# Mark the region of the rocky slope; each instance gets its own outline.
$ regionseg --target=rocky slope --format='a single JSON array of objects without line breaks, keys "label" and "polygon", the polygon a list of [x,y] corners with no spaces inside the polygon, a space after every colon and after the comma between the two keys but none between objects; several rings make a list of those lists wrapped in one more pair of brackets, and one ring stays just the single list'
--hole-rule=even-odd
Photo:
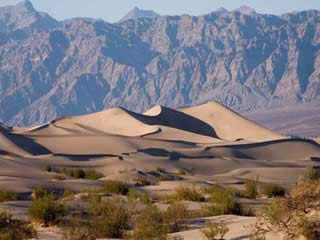
[{"label": "rocky slope", "polygon": [[119,21],[122,22],[129,20],[136,20],[142,18],[155,18],[160,16],[160,15],[153,11],[149,10],[143,10],[136,7],[134,8]]},{"label": "rocky slope", "polygon": [[56,21],[46,14],[37,12],[32,6],[30,2],[26,1],[13,7],[0,8],[0,117],[3,122],[13,125],[31,125],[45,122],[63,115],[83,114],[115,106],[121,106],[134,111],[143,111],[152,105],[159,104],[174,107],[199,104],[209,101],[217,101],[237,111],[246,111],[268,107],[290,105],[298,103],[320,101],[320,12],[315,10],[306,11],[279,16],[259,14],[252,10],[245,8],[230,12],[222,10],[200,17],[186,16],[171,16],[130,20],[115,24],[110,24],[103,21],[77,18],[61,22]]}]

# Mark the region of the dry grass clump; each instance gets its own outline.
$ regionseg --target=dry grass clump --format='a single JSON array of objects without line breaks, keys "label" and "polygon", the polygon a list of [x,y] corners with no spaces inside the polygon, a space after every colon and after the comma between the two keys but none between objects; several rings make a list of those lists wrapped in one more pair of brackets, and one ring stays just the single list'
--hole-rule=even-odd
[{"label": "dry grass clump", "polygon": [[169,206],[167,210],[163,212],[163,215],[164,221],[166,224],[168,228],[167,230],[171,233],[176,232],[183,230],[182,221],[186,219],[190,218],[190,214],[185,205],[179,202],[174,202]]},{"label": "dry grass clump", "polygon": [[62,227],[64,239],[69,240],[80,240],[85,239],[90,240],[94,240],[98,238],[122,238],[129,227],[129,224],[128,224],[130,217],[128,210],[109,201],[102,201],[99,196],[96,195],[91,198],[89,210],[89,218],[85,220],[78,218],[74,218],[68,223]]},{"label": "dry grass clump", "polygon": [[148,193],[146,192],[137,191],[135,188],[130,188],[128,194],[127,193],[129,200],[132,199],[138,200],[145,204],[151,204],[152,202],[152,200]]},{"label": "dry grass clump", "polygon": [[236,199],[234,191],[220,187],[216,186],[213,186],[209,191],[210,197],[208,203],[203,207],[203,211],[205,215],[210,216],[214,216],[227,214],[244,215],[251,215],[251,211],[243,207],[241,203]]},{"label": "dry grass clump", "polygon": [[184,200],[189,201],[200,202],[204,202],[205,200],[204,196],[202,195],[201,191],[195,188],[191,188],[186,186],[181,186],[176,189],[174,194],[170,195],[166,197],[167,199],[172,200],[182,201]]},{"label": "dry grass clump", "polygon": [[186,207],[182,203],[176,202],[171,204],[166,211],[162,211],[157,207],[153,205],[150,205],[145,209],[136,217],[134,226],[132,231],[127,233],[125,239],[136,240],[148,240],[152,239],[157,240],[179,240],[184,239],[180,236],[169,236],[168,234],[180,231],[184,229],[182,222],[190,217],[189,213]]},{"label": "dry grass clump", "polygon": [[226,224],[222,223],[209,223],[206,228],[201,230],[202,235],[204,240],[223,240],[225,236],[229,231],[229,229]]},{"label": "dry grass clump", "polygon": [[89,169],[73,168],[64,168],[61,172],[68,176],[74,178],[84,179],[93,180],[97,180],[105,176],[101,173],[100,173],[93,169]]},{"label": "dry grass clump", "polygon": [[244,197],[252,199],[256,199],[258,195],[259,181],[258,176],[255,180],[251,179],[247,179],[245,182],[245,189],[243,193]]},{"label": "dry grass clump", "polygon": [[286,192],[285,188],[282,187],[276,184],[263,184],[261,188],[262,194],[270,198],[275,197],[284,197]]},{"label": "dry grass clump", "polygon": [[129,191],[130,188],[128,184],[120,181],[114,180],[110,180],[105,182],[104,182],[102,187],[97,191],[101,192],[110,193],[123,195],[127,195]]},{"label": "dry grass clump", "polygon": [[12,192],[4,191],[0,190],[0,202],[14,201],[19,200],[19,196],[16,193]]},{"label": "dry grass clump", "polygon": [[319,180],[320,178],[320,169],[318,168],[312,167],[308,167],[304,176],[303,175],[303,180],[310,181]]},{"label": "dry grass clump", "polygon": [[3,211],[0,211],[0,239],[3,240],[19,240],[30,239],[36,237],[36,232],[33,228],[30,222],[25,221],[21,220],[13,219],[12,215],[7,212]]},{"label": "dry grass clump", "polygon": [[143,176],[139,176],[135,178],[134,181],[140,185],[143,186],[147,186],[151,185],[151,183],[148,179],[147,177]]},{"label": "dry grass clump", "polygon": [[67,211],[67,209],[65,205],[60,203],[57,201],[55,196],[51,194],[45,194],[44,196],[36,198],[33,200],[31,205],[29,209],[28,208],[28,213],[32,220],[43,223],[47,226],[50,225],[58,224],[65,215]]},{"label": "dry grass clump", "polygon": [[160,209],[152,205],[150,205],[140,213],[137,218],[136,218],[134,227],[132,232],[128,232],[126,235],[125,239],[132,240],[152,240],[150,239],[159,240],[167,240],[168,238],[168,229],[166,223],[165,225],[163,214]]},{"label": "dry grass clump", "polygon": [[320,239],[320,180],[315,180],[310,182],[303,182],[298,184],[283,198],[274,199],[270,205],[265,207],[258,219],[257,223],[253,226],[252,239],[264,239],[267,232],[279,232],[284,235],[284,239],[289,240],[300,239],[301,236],[305,239],[312,240]]}]

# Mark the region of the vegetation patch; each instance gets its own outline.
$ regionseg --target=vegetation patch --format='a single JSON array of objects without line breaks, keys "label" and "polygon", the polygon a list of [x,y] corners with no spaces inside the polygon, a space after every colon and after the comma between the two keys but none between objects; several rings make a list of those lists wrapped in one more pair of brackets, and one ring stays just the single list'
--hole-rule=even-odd
[{"label": "vegetation patch", "polygon": [[89,219],[85,220],[78,218],[74,218],[68,223],[62,227],[63,231],[64,238],[68,240],[81,240],[83,239],[94,240],[98,238],[122,238],[127,230],[129,229],[129,224],[128,224],[130,217],[128,210],[109,201],[102,201],[99,196],[95,195],[95,197],[92,197],[90,202]]},{"label": "vegetation patch", "polygon": [[0,239],[3,240],[19,240],[30,239],[36,237],[36,231],[35,231],[30,223],[26,221],[14,219],[13,218],[11,214],[5,211],[0,211]]},{"label": "vegetation patch", "polygon": [[123,182],[115,180],[111,180],[104,182],[103,186],[97,191],[101,192],[110,193],[123,195],[127,195],[129,191],[129,185]]},{"label": "vegetation patch", "polygon": [[19,194],[13,193],[15,192],[1,191],[0,189],[0,202],[15,201],[20,200],[19,196],[17,195]]},{"label": "vegetation patch", "polygon": [[226,224],[222,223],[211,223],[207,224],[206,228],[201,230],[202,235],[205,240],[216,240],[218,239],[223,240],[225,236],[229,231],[229,229]]},{"label": "vegetation patch", "polygon": [[182,186],[177,188],[174,194],[167,196],[168,199],[171,200],[169,199],[180,201],[184,200],[188,201],[203,202],[206,200],[201,192],[201,191],[195,188],[185,187],[187,186]]},{"label": "vegetation patch", "polygon": [[203,210],[206,215],[210,216],[214,216],[227,214],[246,215],[248,214],[240,202],[238,202],[233,191],[216,186],[215,186],[210,189],[210,194],[209,203],[204,206]]},{"label": "vegetation patch", "polygon": [[282,187],[276,184],[265,184],[263,185],[261,190],[263,195],[264,195],[270,198],[275,197],[282,197],[284,196],[286,191],[285,188]]},{"label": "vegetation patch", "polygon": [[269,232],[278,232],[283,233],[284,239],[291,240],[300,239],[302,236],[304,239],[313,240],[320,239],[320,219],[319,215],[320,207],[320,180],[315,180],[310,182],[303,182],[296,185],[285,197],[273,199],[272,203],[270,205],[263,208],[257,222],[253,227],[251,239],[265,239],[266,234]]},{"label": "vegetation patch", "polygon": [[67,209],[65,205],[58,202],[53,194],[46,194],[42,197],[36,198],[33,200],[31,205],[29,209],[28,208],[28,213],[32,220],[43,223],[47,226],[50,225],[58,224],[65,215],[67,211]]},{"label": "vegetation patch", "polygon": [[105,176],[101,173],[100,173],[93,169],[89,169],[73,168],[64,168],[61,172],[68,176],[73,178],[84,179],[93,180],[97,180]]}]

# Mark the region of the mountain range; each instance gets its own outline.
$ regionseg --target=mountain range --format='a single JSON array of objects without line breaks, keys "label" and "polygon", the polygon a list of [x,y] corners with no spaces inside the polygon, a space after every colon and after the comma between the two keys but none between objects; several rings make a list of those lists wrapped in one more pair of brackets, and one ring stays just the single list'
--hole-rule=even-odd
[{"label": "mountain range", "polygon": [[282,106],[294,106],[295,104],[320,102],[320,11],[314,10],[290,13],[279,16],[258,13],[250,8],[245,7],[232,11],[222,9],[203,16],[167,16],[145,17],[134,14],[113,25],[102,20],[80,18],[58,21],[46,14],[38,12],[28,0],[17,5],[0,8],[0,120],[9,125],[28,126],[43,123],[64,115],[81,115],[116,106],[121,106],[134,111],[141,112],[156,104],[174,107],[195,105],[211,101],[216,101],[236,111],[246,112]]}]

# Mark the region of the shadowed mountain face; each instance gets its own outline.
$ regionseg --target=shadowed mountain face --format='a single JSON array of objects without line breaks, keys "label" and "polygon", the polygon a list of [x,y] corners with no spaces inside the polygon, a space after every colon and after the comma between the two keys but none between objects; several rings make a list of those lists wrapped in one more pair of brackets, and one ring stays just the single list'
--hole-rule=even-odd
[{"label": "shadowed mountain face", "polygon": [[130,110],[141,112],[153,105],[160,104],[173,107],[199,104],[215,100],[237,111],[247,111],[267,107],[292,105],[305,102],[317,102],[320,98],[320,44],[320,12],[313,10],[279,16],[259,14],[245,7],[235,11],[219,11],[200,17],[185,16],[146,18],[142,18],[111,24],[99,20],[83,19],[73,19],[62,22],[57,22],[49,16],[35,10],[28,1],[15,6],[0,8],[0,117],[3,122],[12,125],[31,125],[45,122],[63,115],[74,115],[83,114],[115,106],[122,106]]}]

